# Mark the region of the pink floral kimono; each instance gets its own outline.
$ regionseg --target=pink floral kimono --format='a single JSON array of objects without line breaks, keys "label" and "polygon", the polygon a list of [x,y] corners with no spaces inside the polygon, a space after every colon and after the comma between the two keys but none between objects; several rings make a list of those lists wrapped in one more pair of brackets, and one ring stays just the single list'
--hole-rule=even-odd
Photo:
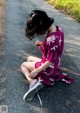
[{"label": "pink floral kimono", "polygon": [[53,62],[52,63],[52,65],[51,65],[47,68],[39,73],[37,76],[40,80],[41,79],[44,84],[48,86],[53,85],[55,81],[63,81],[67,83],[72,83],[73,81],[73,79],[68,76],[66,76],[68,75],[64,73],[60,73],[60,67],[59,69],[60,63],[60,59],[62,55],[64,46],[64,34],[61,28],[57,26],[56,28],[56,32],[53,32],[47,35],[41,46],[39,47],[42,53],[42,60],[40,62],[36,62],[35,67],[36,68],[37,68],[47,61]]}]

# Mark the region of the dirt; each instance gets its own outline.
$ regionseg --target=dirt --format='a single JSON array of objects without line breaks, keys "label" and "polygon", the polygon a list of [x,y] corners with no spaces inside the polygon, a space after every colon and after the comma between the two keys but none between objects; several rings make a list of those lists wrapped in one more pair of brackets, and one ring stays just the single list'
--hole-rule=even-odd
[{"label": "dirt", "polygon": [[6,0],[0,0],[0,59],[2,57],[3,53],[2,48],[2,44],[4,37],[4,27],[5,15],[5,10],[6,4]]},{"label": "dirt", "polygon": [[[4,37],[4,33],[5,19],[5,12],[6,4],[6,0],[0,0],[0,59],[3,55],[2,45],[3,43]],[[4,82],[4,78],[2,77],[1,68],[0,71],[0,102],[4,97],[4,93],[3,95],[4,91],[3,86]]]}]

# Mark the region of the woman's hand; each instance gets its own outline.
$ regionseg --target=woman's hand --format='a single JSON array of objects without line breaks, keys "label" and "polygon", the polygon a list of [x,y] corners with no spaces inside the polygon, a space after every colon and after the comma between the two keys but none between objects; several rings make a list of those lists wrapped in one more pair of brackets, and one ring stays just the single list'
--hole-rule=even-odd
[{"label": "woman's hand", "polygon": [[28,76],[28,77],[33,78],[35,78],[39,72],[38,73],[37,69],[33,70]]},{"label": "woman's hand", "polygon": [[38,74],[39,73],[44,70],[51,65],[52,65],[52,62],[46,61],[45,63],[36,69],[31,72],[28,76],[31,78],[35,78]]},{"label": "woman's hand", "polygon": [[41,46],[42,43],[44,43],[40,41],[36,41],[35,44],[37,46]]}]

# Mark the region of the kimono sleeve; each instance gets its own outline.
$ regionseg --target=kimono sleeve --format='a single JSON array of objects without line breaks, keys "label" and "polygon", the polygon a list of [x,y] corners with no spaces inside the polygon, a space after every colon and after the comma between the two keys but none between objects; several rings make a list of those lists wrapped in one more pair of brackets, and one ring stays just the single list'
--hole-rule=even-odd
[{"label": "kimono sleeve", "polygon": [[47,59],[48,61],[53,63],[57,60],[58,56],[58,45],[55,44],[55,40],[54,42],[53,42],[48,43],[47,47],[48,45],[47,54]]}]

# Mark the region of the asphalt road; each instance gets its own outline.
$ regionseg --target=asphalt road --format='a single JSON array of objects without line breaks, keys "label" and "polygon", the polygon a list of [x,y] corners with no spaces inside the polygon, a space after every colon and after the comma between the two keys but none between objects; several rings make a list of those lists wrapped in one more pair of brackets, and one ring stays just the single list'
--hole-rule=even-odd
[{"label": "asphalt road", "polygon": [[[5,36],[3,46],[4,55],[0,60],[0,67],[2,74],[3,77],[6,77],[6,82],[4,86],[5,92],[5,99],[2,100],[0,104],[3,105],[7,105],[8,107],[8,113],[80,113],[80,23],[78,23],[74,20],[56,10],[45,1],[43,0],[7,0],[6,12],[5,21]],[[25,36],[24,30],[25,28],[25,23],[27,18],[32,9],[41,9],[47,11],[48,14],[55,19],[55,25],[58,25],[62,27],[65,33],[65,45],[64,52],[61,63],[62,71],[67,73],[72,77],[73,77],[75,81],[74,84],[68,85],[65,84],[60,82],[57,83],[52,87],[45,88],[40,91],[40,96],[42,101],[42,105],[41,107],[37,96],[36,94],[33,100],[29,102],[23,101],[22,96],[23,98],[24,93],[28,90],[28,84],[25,83],[25,79],[22,75],[19,69],[21,63],[26,60],[26,56],[30,55],[34,55],[41,56],[40,51],[36,48],[34,44],[37,39],[38,41],[38,38],[34,39],[33,41],[29,41]],[[40,37],[41,40],[43,40],[43,36],[42,38]]]}]

